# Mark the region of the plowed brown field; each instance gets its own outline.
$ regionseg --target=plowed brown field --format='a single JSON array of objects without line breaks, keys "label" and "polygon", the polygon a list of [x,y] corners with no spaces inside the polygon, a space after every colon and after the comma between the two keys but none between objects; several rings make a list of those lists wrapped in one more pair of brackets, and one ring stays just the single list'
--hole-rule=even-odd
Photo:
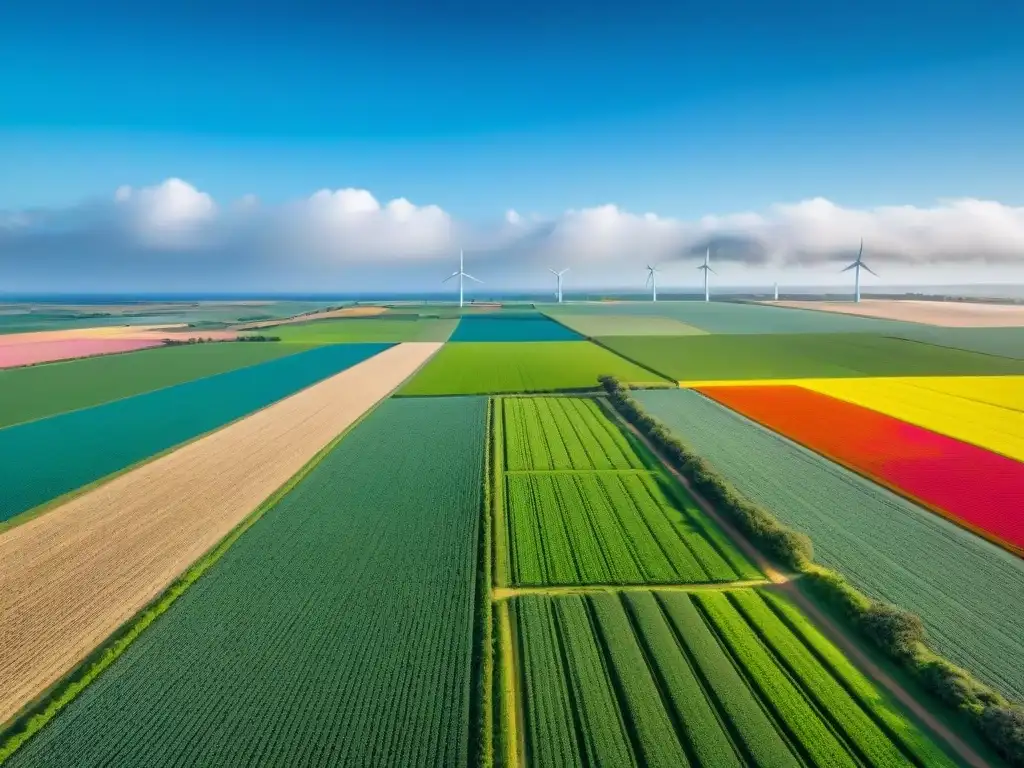
[{"label": "plowed brown field", "polygon": [[912,322],[945,327],[1007,327],[1024,325],[1024,306],[1019,305],[913,300],[863,300],[858,304],[851,302],[797,301],[761,302],[775,306],[807,309],[859,316]]},{"label": "plowed brown field", "polygon": [[206,437],[124,475],[0,536],[0,710],[1,724],[76,665],[100,643],[159,594],[192,563],[211,548],[330,441],[394,389],[441,347],[441,343],[406,343],[388,349],[378,355]]}]

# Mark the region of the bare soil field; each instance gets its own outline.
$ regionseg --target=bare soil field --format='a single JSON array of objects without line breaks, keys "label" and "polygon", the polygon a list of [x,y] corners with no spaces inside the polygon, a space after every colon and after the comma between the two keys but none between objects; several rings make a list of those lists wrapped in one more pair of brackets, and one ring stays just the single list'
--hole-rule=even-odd
[{"label": "bare soil field", "polygon": [[227,427],[126,474],[0,536],[0,681],[0,724],[8,720],[86,657],[93,649],[164,590],[179,575],[220,540],[334,438],[398,386],[441,347],[440,343],[403,343]]},{"label": "bare soil field", "polygon": [[375,306],[354,306],[345,308],[295,316],[288,318],[262,321],[247,323],[235,326],[235,330],[244,331],[296,323],[302,323],[316,320],[351,317],[371,317],[385,313],[388,308]]},{"label": "bare soil field", "polygon": [[990,304],[967,302],[924,301],[916,300],[863,300],[858,304],[851,302],[797,301],[760,302],[774,306],[814,310],[866,317],[904,321],[944,327],[1024,327],[1024,305]]}]

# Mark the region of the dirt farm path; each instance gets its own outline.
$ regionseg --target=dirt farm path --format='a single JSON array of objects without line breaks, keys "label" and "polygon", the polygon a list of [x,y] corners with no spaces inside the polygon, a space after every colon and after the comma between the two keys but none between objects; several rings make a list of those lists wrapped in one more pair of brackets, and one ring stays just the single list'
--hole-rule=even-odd
[{"label": "dirt farm path", "polygon": [[99,644],[158,595],[193,562],[207,552],[326,445],[407,378],[443,345],[439,343],[407,343],[394,346],[355,366],[132,471],[0,535],[0,681],[0,724],[5,722],[74,667]]},{"label": "dirt farm path", "polygon": [[697,503],[758,566],[768,577],[771,584],[785,593],[868,677],[883,688],[918,718],[934,734],[944,741],[965,764],[979,768],[986,768],[990,765],[968,744],[940,721],[895,679],[874,663],[845,630],[827,616],[792,583],[797,574],[786,574],[773,567],[766,558],[727,521],[694,489],[686,478],[672,466],[650,440],[635,427],[624,420],[613,407],[606,410],[642,441],[645,445],[686,489]]}]

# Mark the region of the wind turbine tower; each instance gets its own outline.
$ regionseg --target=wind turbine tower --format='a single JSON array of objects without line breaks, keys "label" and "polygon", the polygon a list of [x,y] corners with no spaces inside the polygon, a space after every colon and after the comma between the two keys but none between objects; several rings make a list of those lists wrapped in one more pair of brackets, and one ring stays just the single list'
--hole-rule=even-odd
[{"label": "wind turbine tower", "polygon": [[566,268],[560,271],[556,271],[549,268],[549,271],[556,276],[557,284],[557,303],[561,304],[563,300],[562,293],[562,289],[563,275],[568,272],[571,268]]},{"label": "wind turbine tower", "polygon": [[699,266],[698,269],[704,272],[704,284],[705,302],[709,302],[709,283],[708,276],[709,272],[717,274],[709,265],[710,251],[710,247],[707,248],[704,264]]},{"label": "wind turbine tower", "polygon": [[464,303],[464,277],[482,284],[482,281],[469,274],[464,272],[464,259],[463,250],[460,248],[460,267],[458,271],[454,272],[447,278],[442,281],[443,284],[456,277],[459,277],[459,307],[462,308]]},{"label": "wind turbine tower", "polygon": [[863,239],[861,238],[859,251],[856,260],[841,271],[844,272],[851,270],[855,270],[855,303],[860,303],[861,299],[860,290],[860,271],[862,268],[874,276],[878,277],[877,273],[873,272],[862,260],[863,250]]},{"label": "wind turbine tower", "polygon": [[775,281],[774,288],[774,301],[778,302],[779,298],[778,283],[776,282]]},{"label": "wind turbine tower", "polygon": [[645,285],[650,284],[652,291],[652,301],[656,302],[657,300],[656,275],[659,270],[651,265],[647,265],[648,275]]}]

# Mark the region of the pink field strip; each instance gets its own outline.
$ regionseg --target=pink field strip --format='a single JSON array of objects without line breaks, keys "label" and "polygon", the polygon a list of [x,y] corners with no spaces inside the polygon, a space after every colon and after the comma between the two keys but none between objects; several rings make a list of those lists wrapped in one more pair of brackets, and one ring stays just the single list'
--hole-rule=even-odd
[{"label": "pink field strip", "polygon": [[80,339],[31,343],[21,343],[5,345],[0,336],[0,369],[83,357],[87,357],[138,350],[161,345],[162,341],[155,339]]}]

